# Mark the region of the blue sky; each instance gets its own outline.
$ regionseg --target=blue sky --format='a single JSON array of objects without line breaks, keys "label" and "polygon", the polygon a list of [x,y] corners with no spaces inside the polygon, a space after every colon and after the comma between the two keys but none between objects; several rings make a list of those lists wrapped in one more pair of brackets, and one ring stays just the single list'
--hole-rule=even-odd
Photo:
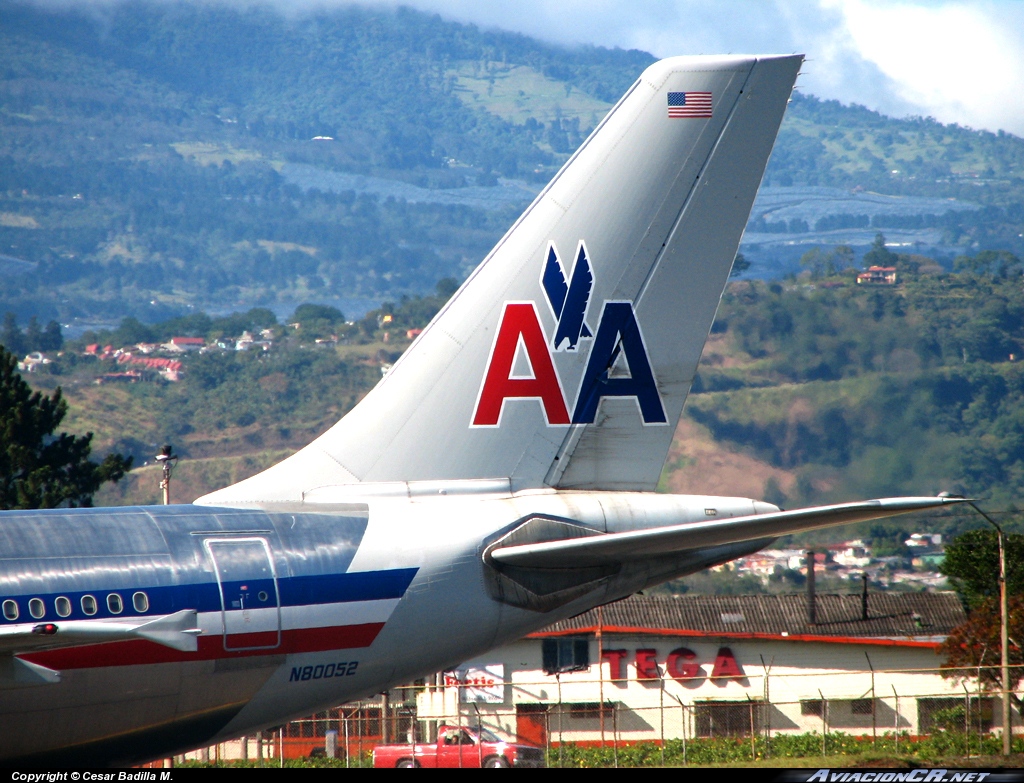
[{"label": "blue sky", "polygon": [[[888,0],[567,0],[405,0],[401,4],[439,13],[445,18],[516,31],[553,42],[568,44],[581,43],[642,49],[657,55],[738,52],[804,52],[809,57],[797,86],[820,97],[859,103],[895,116],[922,115],[981,129],[1004,130],[1024,137],[1024,1],[1020,0]],[[370,5],[399,5],[393,0],[363,0]],[[304,0],[307,5],[333,5],[333,0]]]}]

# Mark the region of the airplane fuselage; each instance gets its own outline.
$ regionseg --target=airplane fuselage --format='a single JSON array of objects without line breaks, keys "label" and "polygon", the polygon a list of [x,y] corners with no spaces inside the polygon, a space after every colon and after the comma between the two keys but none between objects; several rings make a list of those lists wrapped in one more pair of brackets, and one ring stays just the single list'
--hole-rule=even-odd
[{"label": "airplane fuselage", "polygon": [[[544,527],[570,525],[585,534],[620,532],[708,519],[708,509],[725,518],[773,508],[750,500],[623,493],[497,492],[456,486],[450,491],[432,487],[416,498],[390,492],[356,501],[265,510],[183,506],[8,513],[0,530],[1,633],[35,632],[40,647],[17,657],[30,665],[5,671],[0,736],[0,758],[10,761],[136,762],[246,733],[448,667],[554,621],[676,575],[697,570],[763,546],[766,540],[673,555],[659,562],[598,572],[568,568],[555,576],[502,572],[486,559],[488,548],[516,530],[520,540],[545,540]],[[126,628],[125,639],[59,647],[66,636],[116,625]],[[195,621],[147,637],[145,622],[191,614]]]}]

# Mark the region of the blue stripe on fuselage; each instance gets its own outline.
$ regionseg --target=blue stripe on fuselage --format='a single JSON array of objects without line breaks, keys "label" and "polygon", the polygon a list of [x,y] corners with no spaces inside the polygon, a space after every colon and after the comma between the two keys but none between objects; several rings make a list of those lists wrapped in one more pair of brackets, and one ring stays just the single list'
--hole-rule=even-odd
[{"label": "blue stripe on fuselage", "polygon": [[[0,601],[16,600],[20,617],[12,621],[0,614],[0,624],[69,620],[101,619],[171,613],[185,609],[194,609],[200,612],[218,612],[222,610],[220,592],[216,581],[168,586],[143,586],[127,589],[67,591],[21,595],[0,595]],[[401,598],[417,572],[417,568],[281,577],[277,581],[282,606],[299,606]],[[68,617],[58,617],[55,608],[55,599],[61,595],[71,600],[72,612]],[[33,618],[27,609],[31,598],[41,598],[47,611],[42,618]],[[112,592],[121,596],[124,608],[120,615],[108,611],[107,597]],[[81,598],[87,595],[94,596],[99,609],[95,615],[87,615],[82,611]],[[142,612],[135,611],[132,595],[136,592],[144,592],[148,599],[148,609]],[[226,585],[240,585],[244,582],[233,582]]]}]

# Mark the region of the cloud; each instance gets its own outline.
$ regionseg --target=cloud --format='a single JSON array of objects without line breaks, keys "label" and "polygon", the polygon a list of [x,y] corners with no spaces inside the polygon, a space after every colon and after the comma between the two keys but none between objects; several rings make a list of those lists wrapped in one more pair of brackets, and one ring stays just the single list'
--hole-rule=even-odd
[{"label": "cloud", "polygon": [[[892,115],[918,114],[980,128],[1005,129],[1024,136],[1024,101],[1019,100],[1024,84],[1024,3],[1007,0],[903,0],[764,0],[754,3],[744,0],[649,0],[643,3],[623,0],[515,0],[491,0],[405,0],[405,4],[441,14],[445,18],[519,32],[560,44],[590,44],[642,49],[658,55],[736,52],[804,52],[809,57],[798,86],[814,95],[858,103]],[[370,5],[398,5],[392,0],[371,0]]]},{"label": "cloud", "polygon": [[940,119],[982,128],[1011,130],[1021,135],[1024,130],[1024,102],[1019,99],[1024,87],[1024,23],[1021,4],[987,2],[971,3],[882,3],[877,0],[843,0],[835,3],[841,10],[847,30],[862,58],[874,64],[890,78],[898,95],[907,103],[924,109]]},{"label": "cloud", "polygon": [[[894,116],[918,114],[977,128],[1002,129],[1024,136],[1024,84],[1024,3],[1017,0],[726,0],[565,0],[555,3],[545,0],[248,0],[204,0],[238,6],[268,4],[292,14],[350,4],[381,7],[407,5],[457,21],[518,32],[557,44],[582,44],[641,49],[660,57],[682,54],[717,53],[802,52],[808,56],[797,87],[820,97],[858,103]],[[100,9],[126,0],[35,0],[48,5],[87,5]]]}]

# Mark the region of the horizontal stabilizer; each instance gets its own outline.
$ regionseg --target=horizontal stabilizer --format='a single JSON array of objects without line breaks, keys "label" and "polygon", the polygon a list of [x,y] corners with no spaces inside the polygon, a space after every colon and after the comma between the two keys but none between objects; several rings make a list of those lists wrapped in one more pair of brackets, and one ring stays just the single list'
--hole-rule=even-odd
[{"label": "horizontal stabilizer", "polygon": [[645,559],[675,552],[781,536],[834,525],[878,519],[965,501],[953,498],[906,497],[874,500],[746,516],[720,520],[674,525],[652,529],[503,547],[491,551],[488,557],[503,565],[538,568],[571,568]]},{"label": "horizontal stabilizer", "polygon": [[198,628],[196,610],[185,609],[173,614],[148,620],[144,622],[72,621],[57,623],[41,623],[34,626],[22,625],[0,628],[0,653],[14,654],[138,639],[145,639],[178,650],[187,652],[196,651],[198,646],[196,637],[202,632]]}]

